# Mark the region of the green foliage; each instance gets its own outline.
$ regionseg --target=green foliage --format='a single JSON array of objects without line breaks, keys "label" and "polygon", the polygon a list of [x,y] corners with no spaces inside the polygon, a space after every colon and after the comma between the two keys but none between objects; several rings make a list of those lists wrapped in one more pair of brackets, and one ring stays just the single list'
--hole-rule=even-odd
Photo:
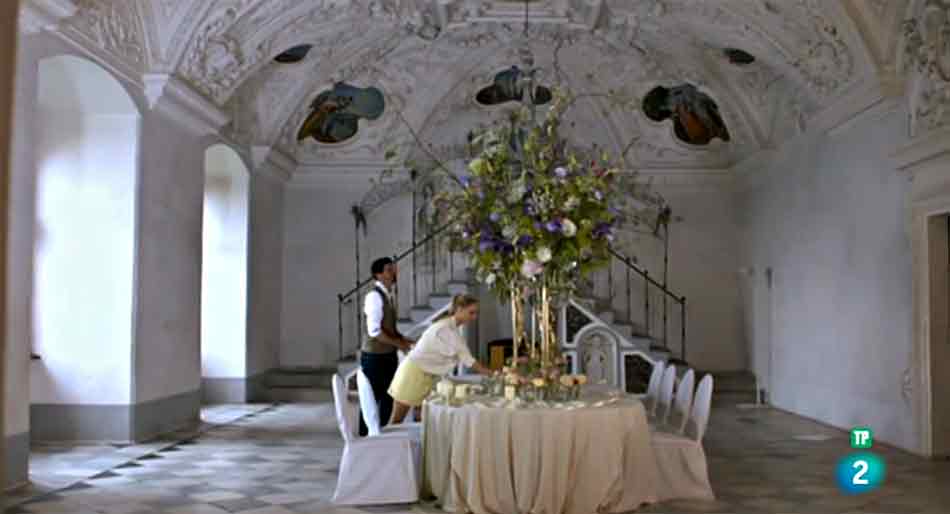
[{"label": "green foliage", "polygon": [[474,157],[468,164],[469,176],[460,177],[460,186],[440,193],[435,200],[438,217],[457,220],[454,242],[456,249],[472,254],[472,265],[481,281],[490,285],[502,298],[509,297],[512,291],[546,285],[555,296],[565,297],[573,292],[582,279],[610,261],[609,246],[622,226],[639,224],[655,199],[643,184],[636,182],[634,173],[626,172],[604,151],[581,152],[571,149],[559,133],[562,117],[575,99],[556,90],[550,110],[539,126],[526,127],[530,112],[525,109],[502,122],[472,132],[470,142]]}]

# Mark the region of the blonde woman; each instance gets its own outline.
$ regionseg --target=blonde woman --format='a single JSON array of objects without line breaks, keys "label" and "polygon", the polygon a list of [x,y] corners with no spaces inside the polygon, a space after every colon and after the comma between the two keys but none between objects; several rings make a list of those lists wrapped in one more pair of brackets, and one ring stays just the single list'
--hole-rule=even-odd
[{"label": "blonde woman", "polygon": [[462,326],[477,319],[478,315],[478,299],[469,295],[455,295],[449,309],[428,327],[412,350],[400,364],[388,391],[395,403],[390,424],[400,424],[411,408],[421,406],[424,399],[429,395],[438,377],[446,375],[460,363],[484,375],[490,375],[491,371],[476,361],[472,355],[460,330]]}]

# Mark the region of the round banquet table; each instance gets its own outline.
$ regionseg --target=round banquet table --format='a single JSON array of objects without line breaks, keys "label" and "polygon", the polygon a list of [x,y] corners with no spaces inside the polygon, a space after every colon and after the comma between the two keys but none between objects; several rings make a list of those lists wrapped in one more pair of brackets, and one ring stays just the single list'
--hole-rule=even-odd
[{"label": "round banquet table", "polygon": [[426,400],[423,409],[423,498],[435,496],[445,511],[484,514],[590,514],[596,512],[627,512],[657,500],[658,472],[651,444],[646,412],[639,399],[627,396],[588,395],[574,403],[515,405],[502,399],[473,398],[461,406],[452,406],[437,398]]}]

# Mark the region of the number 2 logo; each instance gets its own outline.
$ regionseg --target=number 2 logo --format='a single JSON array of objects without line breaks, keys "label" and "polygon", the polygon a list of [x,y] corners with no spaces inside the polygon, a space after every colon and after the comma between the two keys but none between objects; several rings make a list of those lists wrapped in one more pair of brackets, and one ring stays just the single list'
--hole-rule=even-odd
[{"label": "number 2 logo", "polygon": [[864,476],[868,473],[869,467],[867,461],[863,460],[858,460],[852,463],[852,468],[859,469],[852,477],[852,484],[857,485],[867,485],[869,484],[868,480]]}]

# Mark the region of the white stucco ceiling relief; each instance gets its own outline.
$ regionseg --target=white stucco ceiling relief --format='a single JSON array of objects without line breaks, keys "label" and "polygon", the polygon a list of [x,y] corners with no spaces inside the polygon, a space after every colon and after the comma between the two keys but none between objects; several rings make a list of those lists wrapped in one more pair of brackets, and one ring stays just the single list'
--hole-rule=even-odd
[{"label": "white stucco ceiling relief", "polygon": [[[491,120],[507,109],[506,104],[487,106],[473,100],[503,70],[520,64],[525,2],[501,0],[25,0],[30,30],[51,30],[87,48],[90,54],[146,85],[143,77],[172,76],[230,118],[224,130],[228,139],[257,151],[268,147],[294,161],[299,169],[338,168],[348,162],[383,163],[385,150],[395,148],[409,157],[418,137],[450,153],[471,126]],[[579,145],[601,145],[617,153],[626,150],[634,166],[654,170],[721,170],[806,129],[810,120],[870,77],[878,77],[888,65],[886,45],[901,38],[887,32],[902,15],[892,3],[857,0],[529,0],[528,46],[539,69],[538,83],[589,96],[572,107],[570,135]],[[356,136],[334,145],[295,137],[316,96],[341,81],[361,88],[374,87],[383,93],[387,107],[379,119],[361,120]],[[673,122],[650,119],[641,112],[642,98],[657,85],[669,88],[690,83],[714,103],[731,137],[704,145],[687,144],[674,132]],[[931,72],[926,85],[919,85],[918,118],[928,125],[941,115],[942,76]],[[941,44],[924,22],[905,54],[923,68],[921,46]],[[926,12],[947,8],[943,0],[918,0],[904,9],[924,21],[940,17]],[[300,62],[280,63],[273,59],[293,46],[313,45]],[[625,100],[623,108],[605,94],[609,92]]]}]

